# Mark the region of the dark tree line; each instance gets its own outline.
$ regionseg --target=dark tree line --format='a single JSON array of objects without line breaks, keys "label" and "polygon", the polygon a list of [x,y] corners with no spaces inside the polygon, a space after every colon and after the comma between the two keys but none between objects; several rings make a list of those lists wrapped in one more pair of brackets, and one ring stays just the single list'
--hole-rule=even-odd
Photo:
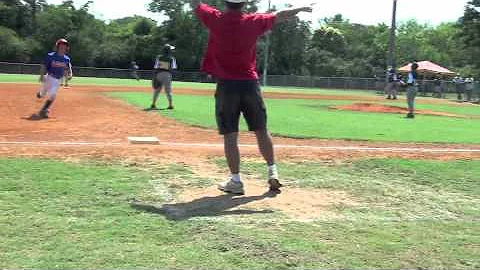
[{"label": "dark tree line", "polygon": [[[197,71],[206,45],[208,34],[195,17],[188,0],[152,0],[149,6],[150,11],[163,13],[166,19],[160,23],[140,16],[128,17],[108,22],[97,19],[89,12],[90,1],[77,9],[72,1],[65,1],[59,5],[48,5],[45,0],[0,0],[0,61],[10,61],[39,63],[47,51],[52,49],[54,41],[60,37],[67,37],[72,45],[71,55],[76,66],[86,66],[127,68],[131,60],[136,60],[142,69],[151,69],[153,56],[161,52],[162,45],[168,42],[177,45],[176,55],[182,71]],[[329,76],[356,76],[369,77],[375,74],[382,73],[385,68],[387,55],[389,28],[386,24],[370,25],[353,24],[339,14],[331,18],[322,19],[320,28],[312,29],[311,23],[299,19],[278,25],[272,30],[270,51],[269,74]],[[435,26],[420,24],[414,20],[403,23],[398,27],[397,57],[399,65],[414,60],[430,60],[460,72],[480,75],[480,0],[472,0],[465,8],[465,15],[454,23],[445,23]],[[263,59],[265,51],[265,39],[259,40],[258,53],[259,59]],[[251,1],[247,7],[249,11],[257,11],[259,1]],[[207,3],[223,8],[223,0],[206,0]],[[263,70],[263,61],[258,61],[259,70]]]}]

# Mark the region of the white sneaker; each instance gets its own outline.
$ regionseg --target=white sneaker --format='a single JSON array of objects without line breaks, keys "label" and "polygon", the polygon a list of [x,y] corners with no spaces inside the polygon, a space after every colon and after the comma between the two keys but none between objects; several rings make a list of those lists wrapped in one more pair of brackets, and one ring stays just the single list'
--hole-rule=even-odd
[{"label": "white sneaker", "polygon": [[224,192],[233,194],[238,195],[245,195],[243,183],[241,182],[235,182],[231,179],[227,181],[218,185],[218,189]]}]

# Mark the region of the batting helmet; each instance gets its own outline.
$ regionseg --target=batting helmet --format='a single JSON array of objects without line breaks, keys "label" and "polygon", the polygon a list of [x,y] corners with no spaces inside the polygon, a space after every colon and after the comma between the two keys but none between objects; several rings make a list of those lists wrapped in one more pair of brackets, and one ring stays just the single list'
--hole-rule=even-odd
[{"label": "batting helmet", "polygon": [[57,40],[55,45],[57,49],[60,44],[64,44],[67,45],[68,48],[69,44],[69,43],[66,39],[62,38]]}]

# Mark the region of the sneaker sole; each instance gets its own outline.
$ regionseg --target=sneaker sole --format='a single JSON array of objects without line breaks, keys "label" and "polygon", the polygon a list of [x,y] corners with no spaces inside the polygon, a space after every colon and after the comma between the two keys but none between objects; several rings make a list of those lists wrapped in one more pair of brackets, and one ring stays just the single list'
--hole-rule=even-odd
[{"label": "sneaker sole", "polygon": [[243,191],[239,192],[235,192],[223,189],[224,188],[218,187],[218,191],[219,190],[225,193],[236,195],[245,195],[245,192]]}]

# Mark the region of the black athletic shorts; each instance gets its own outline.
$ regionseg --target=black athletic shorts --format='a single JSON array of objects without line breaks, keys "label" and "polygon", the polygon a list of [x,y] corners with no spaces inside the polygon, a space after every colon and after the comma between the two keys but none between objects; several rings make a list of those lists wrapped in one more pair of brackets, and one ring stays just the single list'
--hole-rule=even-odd
[{"label": "black athletic shorts", "polygon": [[238,132],[239,130],[239,124],[240,114],[243,114],[250,131],[266,130],[267,118],[266,109],[258,81],[254,80],[239,81],[235,80],[220,80],[217,84],[217,89],[215,94],[216,106],[216,118],[219,131],[221,135]]}]

